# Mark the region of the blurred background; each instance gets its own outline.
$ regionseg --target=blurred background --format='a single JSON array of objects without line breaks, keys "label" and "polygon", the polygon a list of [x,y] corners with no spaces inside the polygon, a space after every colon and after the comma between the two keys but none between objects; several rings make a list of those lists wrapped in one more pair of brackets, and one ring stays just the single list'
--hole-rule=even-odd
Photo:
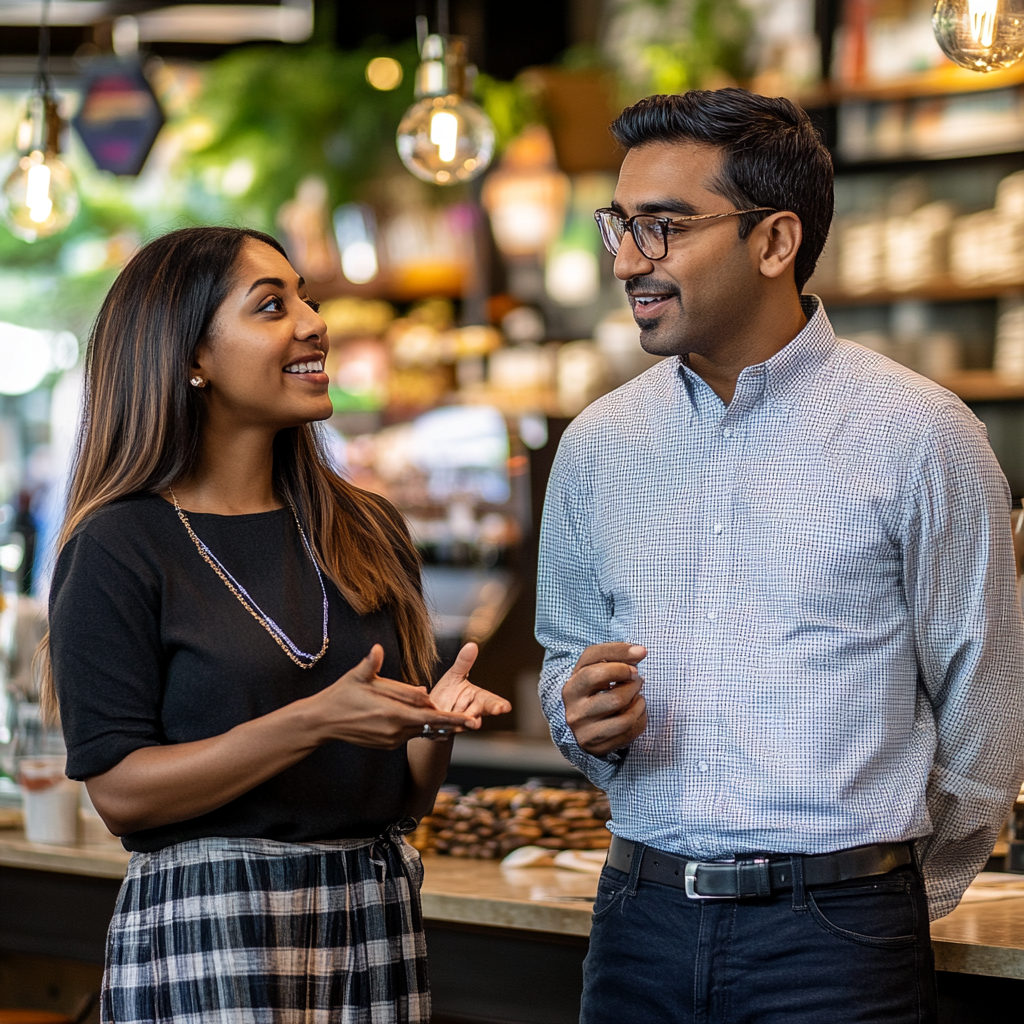
[{"label": "blurred background", "polygon": [[[4,0],[0,5],[0,165],[10,205],[0,229],[0,673],[0,751],[12,749],[35,695],[29,656],[40,631],[65,477],[79,413],[83,345],[101,299],[124,262],[147,238],[193,223],[249,225],[279,236],[322,307],[333,341],[328,368],[335,414],[328,424],[338,465],[356,484],[384,493],[406,513],[426,565],[425,582],[439,640],[447,658],[468,638],[482,643],[478,679],[514,700],[515,715],[490,725],[532,750],[528,768],[570,771],[550,746],[534,692],[542,654],[532,635],[537,531],[546,481],[556,445],[569,420],[591,401],[650,366],[591,215],[611,199],[620,156],[606,129],[622,106],[646,94],[735,85],[794,99],[809,111],[833,150],[837,173],[837,216],[821,267],[807,290],[821,295],[839,333],[887,354],[955,390],[984,418],[1017,499],[1024,486],[1024,65],[980,75],[954,66],[935,43],[927,0],[379,0],[361,5],[332,0],[170,5],[152,0]],[[437,153],[445,146],[436,118],[416,136],[409,117],[433,116],[430,60],[458,85],[468,155],[453,178],[414,153],[426,130]],[[14,219],[11,195],[27,187],[45,148],[52,204],[34,220]],[[499,782],[522,773],[507,753],[475,756],[476,779]],[[46,16],[49,54],[40,79],[40,22]],[[47,129],[48,146],[29,139]]]}]

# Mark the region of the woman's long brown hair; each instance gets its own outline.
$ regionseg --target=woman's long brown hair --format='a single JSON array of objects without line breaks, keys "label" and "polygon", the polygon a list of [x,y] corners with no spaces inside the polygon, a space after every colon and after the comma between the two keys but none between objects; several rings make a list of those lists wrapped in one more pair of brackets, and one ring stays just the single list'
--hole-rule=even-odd
[{"label": "woman's long brown hair", "polygon": [[[288,256],[276,239],[252,230],[222,227],[199,227],[174,231],[149,243],[133,256],[107,294],[89,339],[83,412],[63,525],[58,538],[57,554],[84,520],[105,505],[136,493],[158,494],[191,474],[197,464],[203,420],[203,395],[188,383],[195,352],[232,284],[234,268],[243,246],[255,239]],[[400,515],[383,499],[353,486],[334,471],[316,424],[281,430],[274,442],[274,482],[277,492],[296,507],[321,566],[358,614],[388,607],[395,621],[405,679],[415,684],[430,685],[437,651],[420,587],[420,562]],[[40,699],[44,716],[54,721],[58,710],[46,635],[39,648]]]}]

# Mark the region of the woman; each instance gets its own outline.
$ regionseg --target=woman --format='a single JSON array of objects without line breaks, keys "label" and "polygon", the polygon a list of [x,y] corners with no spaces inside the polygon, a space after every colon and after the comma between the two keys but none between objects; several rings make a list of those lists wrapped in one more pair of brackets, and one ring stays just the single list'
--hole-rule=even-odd
[{"label": "woman", "polygon": [[71,777],[84,780],[100,816],[133,854],[109,934],[102,1008],[104,1021],[426,1022],[430,1016],[418,890],[421,872],[417,855],[401,837],[429,807],[446,772],[453,733],[511,709],[506,701],[468,682],[477,649],[469,643],[428,695],[436,654],[420,588],[418,560],[399,514],[384,500],[347,484],[330,468],[314,424],[332,414],[323,365],[329,346],[325,324],[276,240],[254,231],[194,227],[158,238],[132,257],[103,304],[90,341],[85,415],[52,588],[45,693],[59,703]]}]

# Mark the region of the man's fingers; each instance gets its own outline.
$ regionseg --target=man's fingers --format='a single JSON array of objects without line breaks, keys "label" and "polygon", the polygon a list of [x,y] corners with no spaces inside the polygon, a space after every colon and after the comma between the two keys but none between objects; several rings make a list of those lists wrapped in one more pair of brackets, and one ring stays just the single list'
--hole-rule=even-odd
[{"label": "man's fingers", "polygon": [[580,726],[581,745],[585,750],[599,756],[629,744],[644,732],[647,724],[646,706],[643,696],[639,694],[635,701],[622,714],[585,723]]},{"label": "man's fingers", "polygon": [[645,647],[624,642],[614,642],[601,644],[591,645],[584,650],[577,663],[574,671],[578,671],[585,666],[592,665],[602,662],[621,662],[634,665],[645,658],[647,654]]},{"label": "man's fingers", "polygon": [[587,666],[574,672],[565,685],[564,690],[567,695],[573,697],[586,697],[611,688],[612,684],[619,685],[638,681],[641,677],[635,666],[620,662],[603,662]]},{"label": "man's fingers", "polygon": [[619,684],[613,689],[602,691],[587,697],[571,699],[564,699],[567,719],[571,727],[581,723],[616,717],[627,712],[640,697],[642,681],[637,681]]}]

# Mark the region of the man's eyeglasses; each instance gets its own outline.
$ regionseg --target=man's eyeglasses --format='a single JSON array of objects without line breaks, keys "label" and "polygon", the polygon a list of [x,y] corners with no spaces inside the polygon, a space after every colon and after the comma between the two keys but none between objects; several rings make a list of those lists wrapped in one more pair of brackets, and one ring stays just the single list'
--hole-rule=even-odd
[{"label": "man's eyeglasses", "polygon": [[646,214],[639,214],[627,219],[613,209],[598,209],[594,215],[605,246],[610,253],[617,256],[623,238],[628,229],[641,253],[650,260],[660,260],[666,258],[668,251],[668,237],[674,226],[697,221],[706,221],[758,212],[778,212],[775,208],[762,207],[715,214],[707,214],[669,218]]}]

